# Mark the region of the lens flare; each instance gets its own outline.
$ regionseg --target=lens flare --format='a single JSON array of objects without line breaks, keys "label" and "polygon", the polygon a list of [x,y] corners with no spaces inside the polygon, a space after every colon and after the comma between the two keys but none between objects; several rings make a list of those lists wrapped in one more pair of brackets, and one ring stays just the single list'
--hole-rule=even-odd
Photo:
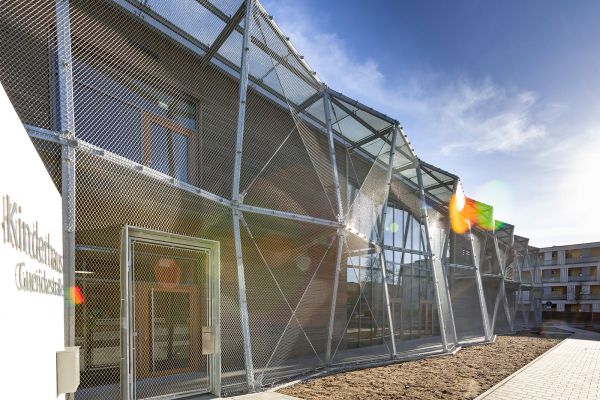
[{"label": "lens flare", "polygon": [[458,234],[463,234],[467,232],[470,226],[476,226],[482,229],[490,231],[497,229],[497,224],[493,216],[493,207],[469,198],[465,197],[462,191],[458,191],[452,195],[449,206],[449,214],[452,230]]},{"label": "lens flare", "polygon": [[85,302],[85,298],[79,286],[73,286],[69,288],[68,289],[66,295],[66,300],[70,302],[75,305],[79,305],[84,303]]}]

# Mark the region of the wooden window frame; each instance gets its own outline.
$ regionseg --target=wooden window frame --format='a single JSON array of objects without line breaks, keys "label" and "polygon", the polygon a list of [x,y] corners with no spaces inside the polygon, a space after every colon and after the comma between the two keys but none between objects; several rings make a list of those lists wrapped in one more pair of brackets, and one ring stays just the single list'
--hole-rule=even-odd
[{"label": "wooden window frame", "polygon": [[198,133],[177,123],[174,121],[154,114],[147,111],[143,111],[143,119],[142,123],[143,135],[143,161],[144,165],[149,166],[152,158],[152,126],[157,125],[166,128],[169,134],[168,137],[169,148],[166,149],[168,162],[168,175],[175,177],[175,158],[173,146],[173,134],[179,134],[188,138],[187,149],[187,182],[192,184],[196,182],[198,178],[198,172],[197,163],[193,162],[195,155],[193,149],[197,148],[198,140]]}]

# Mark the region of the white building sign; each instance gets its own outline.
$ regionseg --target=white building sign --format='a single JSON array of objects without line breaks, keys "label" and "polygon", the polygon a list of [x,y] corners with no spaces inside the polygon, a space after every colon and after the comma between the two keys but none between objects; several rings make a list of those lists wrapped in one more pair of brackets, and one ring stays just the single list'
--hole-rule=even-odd
[{"label": "white building sign", "polygon": [[1,360],[2,378],[2,397],[18,399],[55,399],[65,397],[57,394],[57,351],[63,350],[64,338],[64,302],[62,244],[62,218],[61,197],[1,85],[0,86],[0,127],[1,131],[0,156],[0,195],[2,203],[2,230],[0,240],[0,340],[3,347]]}]

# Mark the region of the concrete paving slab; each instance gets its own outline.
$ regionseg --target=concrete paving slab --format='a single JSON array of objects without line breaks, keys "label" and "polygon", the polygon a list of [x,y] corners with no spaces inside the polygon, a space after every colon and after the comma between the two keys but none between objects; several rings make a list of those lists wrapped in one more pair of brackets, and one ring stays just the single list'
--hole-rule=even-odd
[{"label": "concrete paving slab", "polygon": [[560,329],[571,331],[573,335],[481,395],[475,400],[497,400],[516,399],[539,400],[562,399],[587,399],[600,400],[600,334],[562,325]]}]

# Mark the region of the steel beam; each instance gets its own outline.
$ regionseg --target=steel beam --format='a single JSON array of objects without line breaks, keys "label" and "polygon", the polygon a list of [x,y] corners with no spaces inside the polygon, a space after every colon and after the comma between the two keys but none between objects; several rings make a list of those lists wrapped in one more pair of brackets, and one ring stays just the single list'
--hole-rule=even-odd
[{"label": "steel beam", "polygon": [[302,112],[323,97],[323,93],[320,91],[311,96],[307,99],[294,107],[295,112],[298,113]]},{"label": "steel beam", "polygon": [[331,101],[343,111],[347,113],[347,115],[354,119],[361,125],[368,130],[374,135],[381,133],[377,130],[363,119],[357,115],[356,116],[356,112],[359,110],[353,111],[349,109],[343,104],[335,99],[336,98],[332,96]]},{"label": "steel beam", "polygon": [[328,92],[334,97],[349,104],[356,106],[356,107],[374,115],[376,117],[388,122],[392,125],[399,126],[399,121],[396,120],[388,116],[361,103],[356,100],[352,99],[345,95],[330,88],[328,88]]},{"label": "steel beam", "polygon": [[336,221],[329,220],[297,214],[284,211],[269,209],[250,205],[246,204],[238,204],[237,208],[241,211],[246,212],[277,217],[296,221],[315,224],[332,227],[333,228],[338,228],[343,225]]},{"label": "steel beam", "polygon": [[236,12],[226,24],[212,44],[199,64],[202,66],[206,65],[214,56],[225,42],[230,35],[240,22],[245,15],[246,1],[243,1],[239,8],[238,8]]},{"label": "steel beam", "polygon": [[240,180],[243,145],[243,141],[245,126],[245,117],[248,83],[249,61],[249,45],[251,33],[250,30],[254,0],[246,0],[242,46],[238,112],[236,136],[236,145],[232,192],[232,212],[238,283],[240,313],[243,342],[246,373],[246,379],[249,391],[252,392],[256,390],[251,345],[248,308],[247,302],[241,238],[240,227],[240,220],[241,216],[238,208],[240,197]]},{"label": "steel beam", "polygon": [[[61,180],[63,239],[63,279],[64,287],[68,289],[75,285],[75,234],[76,226],[75,203],[76,199],[75,148],[69,144],[75,137],[75,129],[71,45],[70,22],[70,8],[68,0],[55,0],[57,48],[58,88],[59,127],[60,135],[64,143],[61,147]],[[64,340],[65,346],[75,346],[75,308],[72,301],[64,301]]]},{"label": "steel beam", "polygon": [[[65,144],[70,143],[72,147],[77,147],[96,156],[104,158],[127,168],[133,169],[138,173],[156,179],[194,195],[196,195],[227,207],[232,207],[232,201],[215,194],[182,181],[177,180],[166,174],[141,165],[127,158],[118,155],[91,144],[78,139],[69,141],[61,137],[57,132],[46,130],[42,128],[26,125],[25,127],[30,137],[58,144]],[[283,211],[265,208],[244,204],[237,204],[240,211],[277,217],[301,222],[327,226],[336,229],[342,227],[342,224],[337,221],[324,219]]]},{"label": "steel beam", "polygon": [[[322,84],[316,79],[316,76],[313,72],[308,70],[304,73],[292,65],[283,57],[275,51],[270,48],[264,43],[251,35],[250,34],[249,41],[252,44],[289,70],[296,76],[305,82],[310,86],[316,89]],[[195,0],[200,4],[220,19],[227,24],[231,18],[208,0]],[[306,69],[306,64],[295,51],[290,48],[289,41],[287,38],[279,36],[278,31],[274,29],[279,38],[289,50],[291,55],[298,60],[301,65]],[[245,23],[243,29],[236,24],[233,29],[244,36],[245,29]],[[254,7],[260,12],[265,15],[261,10],[260,4],[255,2]],[[274,25],[268,17],[267,20],[273,28]]]},{"label": "steel beam", "polygon": [[354,143],[349,149],[349,150],[353,150],[367,144],[376,139],[381,138],[385,136],[391,132],[389,131],[396,128],[392,126],[379,131],[378,131],[372,135],[366,137]]},{"label": "steel beam", "polygon": [[430,260],[432,268],[434,288],[440,324],[440,329],[444,351],[448,352],[453,348],[456,341],[452,336],[455,331],[453,316],[450,310],[451,306],[450,300],[448,297],[447,282],[444,276],[444,269],[440,258],[436,256],[433,247],[433,241],[430,230],[430,225],[426,201],[426,197],[420,163],[416,168],[419,192],[422,204],[422,210],[423,226],[425,230],[426,243],[428,252],[432,254]]},{"label": "steel beam", "polygon": [[322,83],[315,71],[310,67],[302,55],[300,55],[288,38],[284,34],[277,24],[273,20],[273,19],[267,12],[259,1],[258,1],[256,5],[257,9],[262,13],[275,33],[288,49],[291,55],[295,58],[297,62],[301,64],[308,74],[313,76],[313,78],[318,84],[322,84]]}]

